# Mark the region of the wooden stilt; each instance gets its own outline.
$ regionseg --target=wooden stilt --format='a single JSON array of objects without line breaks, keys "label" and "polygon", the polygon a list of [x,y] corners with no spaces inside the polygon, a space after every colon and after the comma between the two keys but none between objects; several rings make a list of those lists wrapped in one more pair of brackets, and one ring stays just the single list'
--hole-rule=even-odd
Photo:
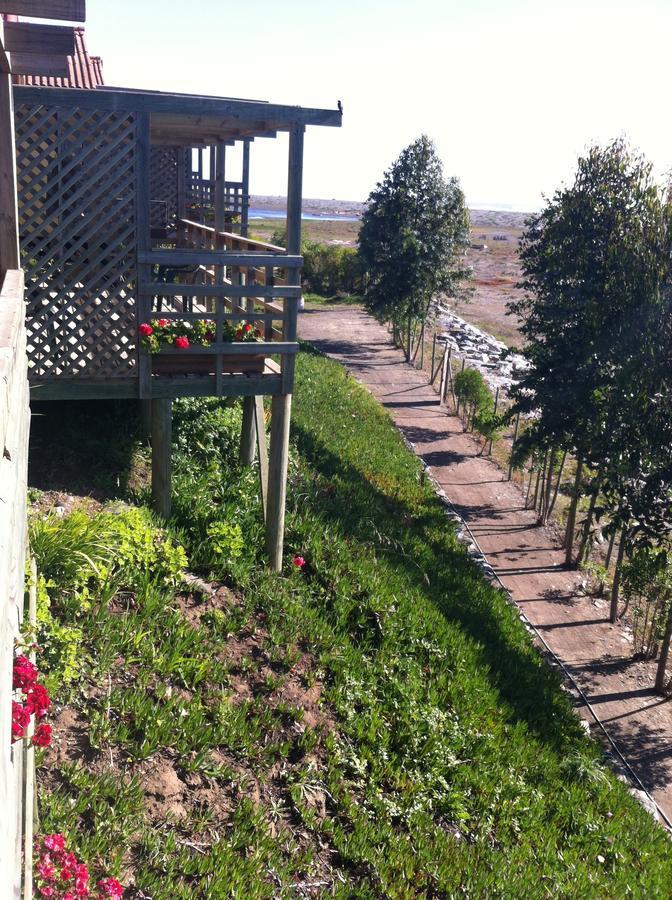
[{"label": "wooden stilt", "polygon": [[243,398],[243,413],[240,444],[240,461],[241,465],[252,465],[254,461],[255,451],[255,422],[254,418],[255,398],[251,396]]},{"label": "wooden stilt", "polygon": [[266,529],[266,542],[270,568],[274,571],[281,571],[283,553],[286,482],[288,458],[289,431],[291,411],[291,395],[278,395],[272,398],[270,448]]},{"label": "wooden stilt", "polygon": [[268,489],[269,465],[265,421],[264,403],[262,396],[254,396],[254,421],[256,436],[259,465],[259,470],[264,521],[267,521]]},{"label": "wooden stilt", "polygon": [[169,519],[171,512],[172,472],[172,399],[153,399],[152,404],[152,502],[154,510],[165,519]]}]

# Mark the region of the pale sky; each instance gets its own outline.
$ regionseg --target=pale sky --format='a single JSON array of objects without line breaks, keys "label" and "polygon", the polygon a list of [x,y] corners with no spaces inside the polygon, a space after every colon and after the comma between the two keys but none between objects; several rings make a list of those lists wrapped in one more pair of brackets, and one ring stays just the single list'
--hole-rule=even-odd
[{"label": "pale sky", "polygon": [[[577,156],[590,144],[624,136],[647,155],[661,175],[672,167],[672,131],[669,101],[672,0],[369,0],[242,0],[87,0],[89,52],[103,56],[107,84],[258,99],[332,109],[340,99],[344,106],[343,128],[308,128],[305,149],[304,196],[363,200],[405,145],[424,132],[434,140],[448,175],[457,175],[470,203],[510,204],[514,209],[533,209],[573,174]],[[286,143],[280,140],[256,140],[252,147],[251,188],[254,193],[285,194],[286,181]]]}]

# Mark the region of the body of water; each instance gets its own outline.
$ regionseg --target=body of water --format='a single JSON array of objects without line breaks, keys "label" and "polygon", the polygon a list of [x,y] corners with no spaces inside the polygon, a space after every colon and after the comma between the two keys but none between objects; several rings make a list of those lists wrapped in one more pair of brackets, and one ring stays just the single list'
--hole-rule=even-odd
[{"label": "body of water", "polygon": [[[286,212],[282,210],[274,210],[249,207],[249,219],[286,219]],[[302,215],[302,219],[307,220],[338,221],[354,222],[359,221],[359,217],[353,216],[304,213]]]}]

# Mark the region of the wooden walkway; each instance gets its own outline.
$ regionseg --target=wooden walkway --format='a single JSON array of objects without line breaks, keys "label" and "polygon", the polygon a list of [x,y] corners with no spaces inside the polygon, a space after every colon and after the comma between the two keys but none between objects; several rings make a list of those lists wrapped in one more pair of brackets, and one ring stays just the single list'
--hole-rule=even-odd
[{"label": "wooden walkway", "polygon": [[[437,394],[427,383],[427,375],[410,367],[392,344],[386,330],[357,307],[309,308],[300,318],[299,335],[344,365],[389,411],[397,426],[411,443],[474,534],[487,559],[525,615],[573,676],[619,749],[667,817],[672,819],[672,703],[651,690],[656,670],[652,664],[632,661],[630,634],[621,626],[608,624],[608,602],[583,596],[577,590],[581,575],[564,569],[564,555],[552,530],[537,527],[535,513],[525,510],[522,494],[495,463],[478,455],[480,447],[472,436],[463,433],[461,422],[438,404]],[[588,709],[582,705],[581,713],[594,732],[598,727]]]}]

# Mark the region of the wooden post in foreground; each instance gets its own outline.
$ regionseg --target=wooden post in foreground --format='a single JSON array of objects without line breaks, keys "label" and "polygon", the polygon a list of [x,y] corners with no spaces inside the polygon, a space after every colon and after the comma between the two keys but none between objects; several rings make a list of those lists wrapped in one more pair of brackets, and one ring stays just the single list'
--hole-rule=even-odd
[{"label": "wooden post in foreground", "polygon": [[240,444],[240,461],[241,465],[253,465],[255,456],[255,396],[243,397],[243,413]]},{"label": "wooden post in foreground", "polygon": [[13,117],[13,101],[11,75],[0,70],[0,287],[7,269],[20,269],[17,204],[17,191]]},{"label": "wooden post in foreground", "polygon": [[[285,355],[282,359],[282,393],[272,397],[266,528],[266,546],[271,570],[278,572],[282,570],[284,540],[284,525],[289,436],[295,360],[294,355]],[[287,200],[287,254],[301,254],[302,179],[304,124],[295,123],[289,133],[289,154]],[[297,338],[298,299],[284,299],[285,312],[284,341],[294,342]],[[299,285],[301,276],[299,268],[289,269],[287,281],[291,285]]]},{"label": "wooden post in foreground", "polygon": [[152,399],[152,504],[155,512],[165,519],[169,519],[171,512],[172,472],[172,399]]}]

